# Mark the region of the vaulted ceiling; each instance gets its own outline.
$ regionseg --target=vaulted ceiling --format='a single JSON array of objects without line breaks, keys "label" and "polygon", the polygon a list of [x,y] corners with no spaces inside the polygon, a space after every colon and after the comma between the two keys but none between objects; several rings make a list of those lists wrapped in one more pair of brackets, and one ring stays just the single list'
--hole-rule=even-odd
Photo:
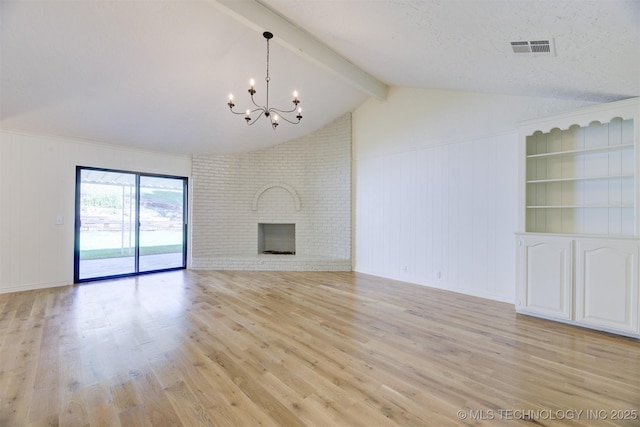
[{"label": "vaulted ceiling", "polygon": [[[244,151],[268,146],[310,133],[339,116],[353,110],[371,96],[383,100],[390,86],[470,91],[603,102],[640,96],[640,2],[636,0],[181,0],[127,1],[85,0],[0,0],[0,125],[2,129],[75,138],[185,154],[211,154]],[[264,118],[249,128],[241,116],[232,116],[226,104],[230,91],[240,112],[249,107],[248,81],[255,78],[258,102],[264,103],[266,59],[265,29],[274,33],[270,51],[270,105],[288,109],[293,89],[299,91],[304,118],[298,126],[283,124],[273,131]],[[549,40],[556,54],[514,54],[511,41]]]}]

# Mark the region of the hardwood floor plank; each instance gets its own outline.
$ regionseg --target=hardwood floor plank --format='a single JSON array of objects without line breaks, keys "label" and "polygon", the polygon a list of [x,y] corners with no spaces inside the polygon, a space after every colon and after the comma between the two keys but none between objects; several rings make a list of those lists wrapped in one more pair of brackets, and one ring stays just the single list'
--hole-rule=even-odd
[{"label": "hardwood floor plank", "polygon": [[35,374],[22,373],[15,375],[4,375],[2,387],[0,389],[0,396],[2,400],[0,403],[0,425],[4,425],[11,426],[26,423],[30,409],[33,404],[32,395]]},{"label": "hardwood floor plank", "polygon": [[[640,418],[613,420],[610,414],[640,411],[640,341],[519,315],[512,305],[350,272],[284,272],[180,271],[74,286],[0,295],[0,426],[228,426],[320,426],[456,426],[462,424],[488,426],[640,426]],[[583,411],[580,419],[549,417],[553,411]]]},{"label": "hardwood floor plank", "polygon": [[207,355],[208,357],[222,367],[227,374],[246,396],[260,408],[264,411],[279,425],[293,426],[304,425],[290,410],[279,402],[270,394],[265,392],[264,388],[249,371],[243,369],[243,365],[237,362],[225,352],[219,351]]},{"label": "hardwood floor plank", "polygon": [[53,418],[58,419],[59,411],[59,404],[58,393],[60,388],[58,383],[60,376],[59,344],[60,328],[57,324],[53,326],[45,328],[37,362],[29,365],[36,369],[35,383],[33,389],[33,400],[39,403],[30,408],[29,421],[33,422],[45,419]]},{"label": "hardwood floor plank", "polygon": [[121,425],[119,419],[118,413],[111,391],[106,382],[99,382],[84,387],[82,391],[86,405],[91,426],[105,427],[112,426],[117,427]]},{"label": "hardwood floor plank", "polygon": [[169,387],[165,388],[165,394],[171,402],[174,410],[177,414],[183,426],[203,426],[212,427],[216,425],[214,413],[207,410],[208,405],[204,404],[198,398],[191,389],[185,382],[180,382]]}]

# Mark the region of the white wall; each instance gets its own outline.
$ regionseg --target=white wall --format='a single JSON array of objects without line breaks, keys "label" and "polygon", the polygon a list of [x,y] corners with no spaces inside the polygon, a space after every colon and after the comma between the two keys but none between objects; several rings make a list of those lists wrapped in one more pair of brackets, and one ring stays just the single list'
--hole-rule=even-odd
[{"label": "white wall", "polygon": [[[369,100],[354,112],[353,121],[356,206],[355,243],[355,270],[363,272],[508,301],[513,301],[513,234],[516,217],[516,122],[574,109],[588,104],[581,102],[393,87],[386,101]],[[191,172],[191,158],[65,139],[0,131],[0,292],[4,292],[70,284],[73,277],[73,225],[76,165],[188,176]],[[264,207],[280,203],[277,189],[266,195]],[[349,202],[327,196],[331,209],[348,206]],[[64,225],[55,225],[56,215],[63,215]],[[201,254],[204,258],[212,256],[204,244]],[[351,233],[347,226],[341,235]]]},{"label": "white wall", "polygon": [[356,203],[355,242],[355,271],[456,291],[508,302],[514,302],[515,250],[514,234],[517,224],[517,122],[574,109],[588,104],[580,102],[450,91],[392,88],[386,101],[369,100],[353,113]]},{"label": "white wall", "polygon": [[[192,225],[194,230],[191,268],[197,269],[276,270],[352,270],[351,253],[351,169],[352,165],[351,114],[346,114],[310,135],[265,149],[250,152],[217,156],[193,156],[193,198]],[[258,255],[258,223],[296,223],[296,255]]]},{"label": "white wall", "polygon": [[[75,178],[76,166],[97,167],[190,177],[191,165],[190,157],[165,154],[60,138],[14,133],[0,130],[0,293],[72,284],[73,278]],[[55,220],[57,215],[63,215],[64,225],[56,225]]]}]

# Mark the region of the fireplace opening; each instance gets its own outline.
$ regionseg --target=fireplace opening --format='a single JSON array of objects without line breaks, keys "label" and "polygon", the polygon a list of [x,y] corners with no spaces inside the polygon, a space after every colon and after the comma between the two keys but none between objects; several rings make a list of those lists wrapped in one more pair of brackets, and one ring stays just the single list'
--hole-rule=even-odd
[{"label": "fireplace opening", "polygon": [[258,254],[289,255],[295,255],[295,224],[265,223],[258,223]]}]

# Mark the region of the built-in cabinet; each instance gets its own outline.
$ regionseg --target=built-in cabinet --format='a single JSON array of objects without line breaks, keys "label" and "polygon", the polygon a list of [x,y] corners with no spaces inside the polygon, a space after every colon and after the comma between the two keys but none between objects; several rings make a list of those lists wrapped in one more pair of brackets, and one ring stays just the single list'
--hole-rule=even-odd
[{"label": "built-in cabinet", "polygon": [[617,240],[580,238],[575,240],[575,313],[574,320],[582,324],[614,331],[619,331],[632,334],[638,333],[638,259],[639,253],[638,242],[634,240]]},{"label": "built-in cabinet", "polygon": [[518,312],[632,336],[640,337],[638,263],[640,254],[639,219],[637,214],[639,157],[637,148],[640,137],[640,98],[591,107],[552,117],[525,122],[520,125],[520,189],[519,230],[517,234],[517,279],[516,308]]},{"label": "built-in cabinet", "polygon": [[539,314],[558,319],[568,320],[572,319],[573,305],[573,252],[571,240],[562,237],[546,236],[520,236],[518,243],[518,259],[520,263],[518,270],[520,276],[518,280],[520,287],[518,294],[517,306],[520,311],[532,314]]}]

